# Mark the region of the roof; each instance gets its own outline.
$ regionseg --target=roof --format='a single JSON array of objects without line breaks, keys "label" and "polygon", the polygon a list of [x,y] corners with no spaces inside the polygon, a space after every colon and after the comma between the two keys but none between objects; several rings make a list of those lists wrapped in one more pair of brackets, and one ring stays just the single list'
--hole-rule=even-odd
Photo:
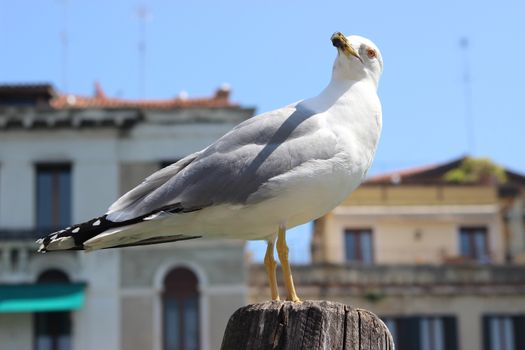
[{"label": "roof", "polygon": [[[365,185],[395,185],[402,184],[415,185],[438,184],[445,184],[444,176],[447,172],[458,167],[468,156],[464,156],[447,162],[411,168],[380,174],[370,177],[365,183]],[[525,185],[525,176],[523,175],[505,168],[506,175],[510,183],[522,185]]]},{"label": "roof", "polygon": [[49,105],[49,101],[56,97],[56,92],[50,84],[12,84],[8,85],[0,85],[0,106],[31,106],[44,107]]},{"label": "roof", "polygon": [[397,184],[418,183],[416,184],[442,182],[443,175],[450,170],[459,166],[465,157],[462,157],[445,163],[433,164],[415,167],[380,174],[370,177],[366,182],[366,184]]},{"label": "roof", "polygon": [[96,82],[93,96],[87,96],[59,93],[49,84],[20,84],[0,85],[0,131],[7,131],[24,129],[29,130],[49,129],[90,128],[108,128],[129,129],[142,122],[165,123],[211,122],[218,123],[231,123],[236,124],[253,116],[254,108],[241,106],[230,101],[230,89],[225,86],[218,88],[212,96],[199,98],[189,98],[182,93],[177,97],[165,99],[127,99],[115,97],[108,97],[100,85]]},{"label": "roof", "polygon": [[45,83],[37,83],[33,84],[0,84],[0,95],[13,94],[13,93],[34,94],[41,94],[50,96],[53,96],[55,90],[51,84]]},{"label": "roof", "polygon": [[108,97],[103,90],[99,83],[95,83],[95,93],[91,96],[87,96],[64,93],[60,93],[50,84],[8,84],[0,85],[0,105],[9,106],[43,106],[57,110],[70,109],[89,109],[93,108],[114,109],[164,109],[187,108],[224,108],[239,107],[239,105],[230,101],[230,89],[225,86],[218,88],[212,96],[196,98],[189,98],[182,94],[176,97],[164,99],[127,99],[115,97]]}]

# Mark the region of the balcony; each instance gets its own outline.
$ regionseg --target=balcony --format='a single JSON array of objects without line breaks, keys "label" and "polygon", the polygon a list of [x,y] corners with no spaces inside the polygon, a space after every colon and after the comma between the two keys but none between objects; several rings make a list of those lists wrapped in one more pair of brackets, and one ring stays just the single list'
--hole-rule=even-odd
[{"label": "balcony", "polygon": [[[307,298],[319,298],[325,296],[346,296],[350,295],[367,297],[371,293],[376,293],[382,296],[408,295],[432,295],[447,296],[470,295],[525,295],[525,266],[513,265],[476,265],[472,264],[458,265],[375,265],[325,264],[314,264],[312,265],[301,265],[292,267],[295,285]],[[249,282],[252,291],[268,286],[264,265],[252,265],[250,269]]]},{"label": "balcony", "polygon": [[58,260],[57,266],[66,264],[77,266],[76,252],[59,252],[45,257],[37,252],[38,245],[35,241],[47,233],[53,230],[31,229],[24,228],[22,229],[0,228],[0,284],[25,283],[32,283],[36,275],[42,266],[53,267]]},{"label": "balcony", "polygon": [[0,244],[3,241],[33,241],[43,236],[47,231],[43,231],[39,229],[18,229],[4,228],[0,228]]}]

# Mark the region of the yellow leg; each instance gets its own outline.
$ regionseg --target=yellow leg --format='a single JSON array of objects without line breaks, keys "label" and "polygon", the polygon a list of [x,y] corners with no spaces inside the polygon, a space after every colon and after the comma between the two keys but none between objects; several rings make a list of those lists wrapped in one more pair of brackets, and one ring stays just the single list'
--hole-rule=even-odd
[{"label": "yellow leg", "polygon": [[279,294],[277,285],[276,274],[276,268],[277,264],[274,258],[274,239],[267,241],[267,248],[265,256],[264,261],[269,281],[271,292],[271,296],[272,300],[279,300]]},{"label": "yellow leg", "polygon": [[279,258],[283,272],[284,283],[288,293],[287,301],[288,300],[295,302],[302,302],[297,295],[295,289],[288,259],[288,248],[286,244],[286,228],[281,225],[279,227],[277,243],[277,250]]}]

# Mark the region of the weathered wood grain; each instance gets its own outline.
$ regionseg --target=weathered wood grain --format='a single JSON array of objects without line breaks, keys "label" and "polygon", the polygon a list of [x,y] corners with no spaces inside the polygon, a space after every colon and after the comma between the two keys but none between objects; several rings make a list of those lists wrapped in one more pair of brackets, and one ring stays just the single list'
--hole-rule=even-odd
[{"label": "weathered wood grain", "polygon": [[249,305],[239,309],[231,316],[226,329],[221,348],[223,350],[321,350],[395,350],[391,335],[382,321],[370,311],[355,308],[339,303],[324,301],[307,301],[299,303],[276,301],[270,301],[260,304]]}]

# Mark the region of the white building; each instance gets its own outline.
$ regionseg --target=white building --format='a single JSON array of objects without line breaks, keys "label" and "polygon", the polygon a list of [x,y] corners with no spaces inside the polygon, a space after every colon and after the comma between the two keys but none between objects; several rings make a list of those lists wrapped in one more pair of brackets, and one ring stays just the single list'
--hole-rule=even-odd
[{"label": "white building", "polygon": [[227,89],[220,89],[210,98],[197,99],[177,98],[165,100],[137,101],[108,98],[98,86],[93,97],[58,94],[50,85],[5,85],[0,87],[0,349],[66,350],[115,349],[213,349],[219,347],[226,322],[233,311],[247,302],[246,271],[243,253],[243,242],[199,240],[87,253],[81,252],[35,253],[34,239],[55,228],[90,219],[103,213],[112,202],[155,170],[206,146],[237,124],[253,115],[254,110],[231,103]]}]

